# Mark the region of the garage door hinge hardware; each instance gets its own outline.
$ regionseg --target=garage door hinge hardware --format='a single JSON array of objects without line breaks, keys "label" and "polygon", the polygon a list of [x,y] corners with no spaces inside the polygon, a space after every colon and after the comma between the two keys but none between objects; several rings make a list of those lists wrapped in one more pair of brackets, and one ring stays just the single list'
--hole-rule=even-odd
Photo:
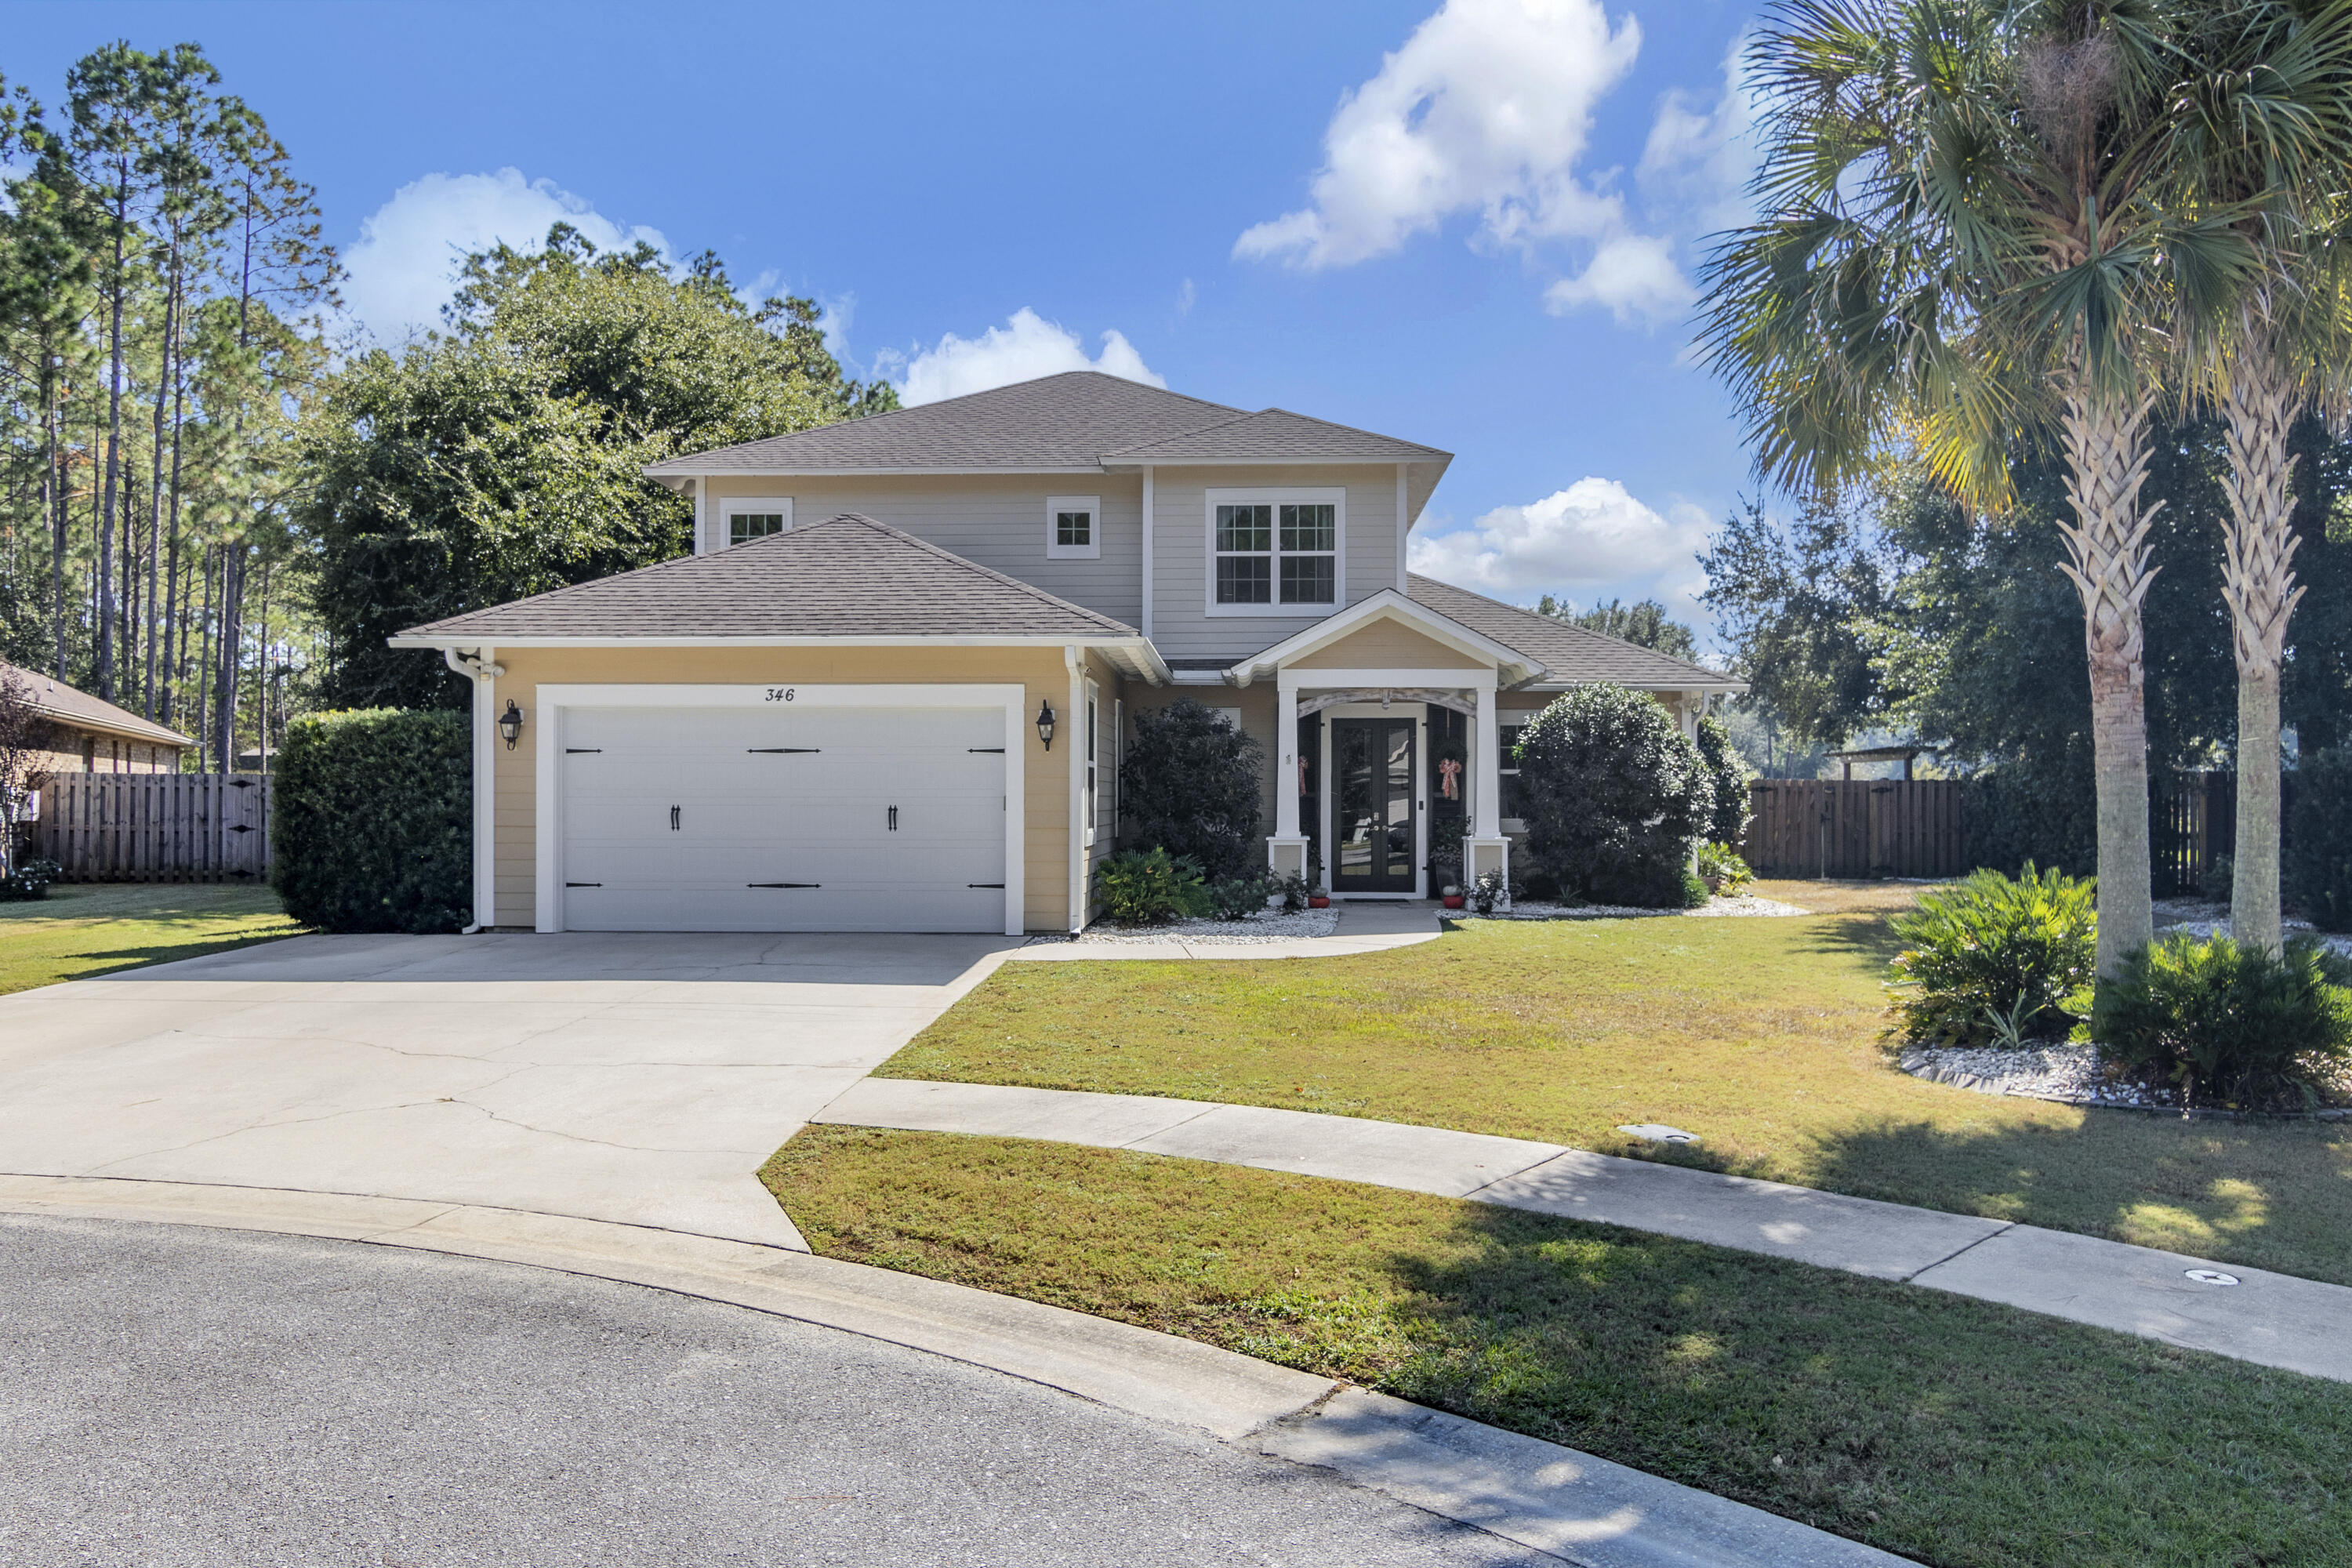
[{"label": "garage door hinge hardware", "polygon": [[601,748],[566,748],[566,754],[601,754]]},{"label": "garage door hinge hardware", "polygon": [[1001,889],[1004,888],[1006,884],[999,883],[992,884],[974,883],[967,885],[969,889]]},{"label": "garage door hinge hardware", "polygon": [[774,747],[776,748],[747,748],[747,754],[798,754],[802,753],[814,754],[823,750],[819,748]]},{"label": "garage door hinge hardware", "polygon": [[986,748],[968,748],[968,752],[974,753],[1004,754],[1005,747],[988,747]]},{"label": "garage door hinge hardware", "polygon": [[568,888],[602,888],[602,882],[585,882],[567,881],[565,885]]},{"label": "garage door hinge hardware", "polygon": [[821,888],[822,884],[792,882],[755,882],[747,884],[747,888],[759,889],[814,889]]}]

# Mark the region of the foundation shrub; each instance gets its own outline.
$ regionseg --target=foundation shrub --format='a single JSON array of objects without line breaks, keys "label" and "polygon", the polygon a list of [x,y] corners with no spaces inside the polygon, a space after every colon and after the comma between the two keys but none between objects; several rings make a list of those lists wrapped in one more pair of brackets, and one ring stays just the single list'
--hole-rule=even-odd
[{"label": "foundation shrub", "polygon": [[1246,877],[1262,868],[1265,857],[1261,826],[1262,749],[1256,741],[1201,704],[1187,699],[1160,709],[1135,711],[1129,748],[1119,773],[1120,815],[1129,841],[1141,848],[1163,848],[1175,858],[1193,859],[1208,879],[1220,880]]},{"label": "foundation shrub", "polygon": [[1157,847],[1148,850],[1129,850],[1108,857],[1096,873],[1096,884],[1104,916],[1117,924],[1133,926],[1160,924],[1209,912],[1213,902],[1200,863],[1189,857],[1171,856],[1166,849]]},{"label": "foundation shrub", "polygon": [[333,932],[448,932],[470,924],[472,901],[471,748],[466,716],[446,711],[376,709],[319,713],[293,721],[278,756],[273,810],[271,880],[293,920]]},{"label": "foundation shrub", "polygon": [[2094,880],[2072,878],[2055,869],[2038,872],[2030,860],[2017,878],[1981,868],[1951,888],[1924,893],[1914,910],[1889,922],[1903,947],[1892,962],[1898,1032],[1910,1042],[1945,1046],[1975,1046],[2063,1036],[2073,1024],[2065,1001],[2091,982],[2095,965],[2096,928]]},{"label": "foundation shrub", "polygon": [[1688,896],[1690,855],[1714,816],[1714,790],[1704,759],[1665,708],[1646,695],[1620,686],[1600,683],[1576,689],[1553,701],[1521,731],[1517,751],[1528,853],[1539,869],[1557,879],[1563,889],[1593,902],[1657,908],[1683,907]]},{"label": "foundation shrub", "polygon": [[1713,805],[1704,837],[1716,844],[1736,847],[1742,844],[1752,813],[1750,785],[1754,775],[1740,756],[1727,726],[1718,719],[1708,715],[1697,721],[1696,747],[1708,773],[1713,794]]}]

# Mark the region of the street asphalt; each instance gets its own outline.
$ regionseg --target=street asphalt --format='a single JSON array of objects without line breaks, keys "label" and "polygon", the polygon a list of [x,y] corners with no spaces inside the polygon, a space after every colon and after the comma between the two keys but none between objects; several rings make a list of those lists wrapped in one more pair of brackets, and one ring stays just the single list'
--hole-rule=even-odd
[{"label": "street asphalt", "polygon": [[0,1215],[0,1562],[26,1565],[446,1568],[457,1564],[674,1565],[770,1563],[1513,1565],[1558,1563],[1310,1469],[924,1352],[660,1290],[506,1264],[338,1242],[176,1226]]}]

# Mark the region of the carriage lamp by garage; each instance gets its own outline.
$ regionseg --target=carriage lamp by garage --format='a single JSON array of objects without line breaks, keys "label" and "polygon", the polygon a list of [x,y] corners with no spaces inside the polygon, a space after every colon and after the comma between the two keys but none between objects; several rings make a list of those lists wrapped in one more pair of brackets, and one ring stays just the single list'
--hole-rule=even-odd
[{"label": "carriage lamp by garage", "polygon": [[505,742],[506,749],[514,750],[523,727],[523,714],[510,697],[505,710],[497,720],[497,726]]},{"label": "carriage lamp by garage", "polygon": [[1036,729],[1046,751],[1050,751],[1056,726],[1056,716],[1048,700],[1041,699],[1041,706],[1035,721]]}]

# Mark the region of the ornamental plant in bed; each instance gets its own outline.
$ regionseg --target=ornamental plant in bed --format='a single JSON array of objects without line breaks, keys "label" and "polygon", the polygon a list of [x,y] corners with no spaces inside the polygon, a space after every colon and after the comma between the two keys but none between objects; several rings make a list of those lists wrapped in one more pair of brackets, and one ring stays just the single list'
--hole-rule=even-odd
[{"label": "ornamental plant in bed", "polygon": [[1982,868],[1950,889],[1922,894],[1916,910],[1889,922],[1904,947],[1893,961],[1895,1012],[1903,1037],[1916,1044],[1978,1046],[2063,1037],[2074,1022],[2064,1002],[2090,983],[2095,973],[2096,930],[2093,879],[2071,878],[2054,869],[2038,873],[2030,861],[2017,879]]},{"label": "ornamental plant in bed", "polygon": [[2219,935],[2202,940],[2180,934],[2148,945],[2131,955],[2122,974],[2100,986],[2090,1029],[2109,1064],[2135,1076],[2175,1085],[2183,1104],[2277,1110],[2306,1108],[2346,1094],[2352,1053],[2352,962],[2331,954],[2310,937],[2290,942],[2281,955]]},{"label": "ornamental plant in bed", "polygon": [[1706,889],[1687,870],[1690,856],[1714,817],[1714,790],[1705,761],[1664,706],[1646,695],[1620,686],[1598,683],[1576,689],[1552,702],[1522,730],[1517,749],[1529,856],[1566,890],[1596,902],[1646,907],[1675,907],[1706,900]]}]

